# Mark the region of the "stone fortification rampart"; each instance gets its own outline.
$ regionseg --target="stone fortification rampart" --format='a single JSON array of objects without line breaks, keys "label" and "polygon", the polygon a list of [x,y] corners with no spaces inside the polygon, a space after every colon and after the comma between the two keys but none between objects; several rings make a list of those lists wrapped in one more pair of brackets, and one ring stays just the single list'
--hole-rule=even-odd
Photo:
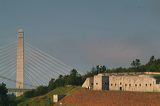
[{"label": "stone fortification rampart", "polygon": [[94,77],[88,78],[86,80],[82,86],[82,87],[94,89],[92,90],[115,90],[128,91],[132,91],[149,92],[160,92],[160,84],[157,84],[157,80],[154,78],[150,76],[142,74],[136,75],[129,75],[115,74],[117,75],[112,74],[108,75],[109,74],[100,74],[96,75]]}]

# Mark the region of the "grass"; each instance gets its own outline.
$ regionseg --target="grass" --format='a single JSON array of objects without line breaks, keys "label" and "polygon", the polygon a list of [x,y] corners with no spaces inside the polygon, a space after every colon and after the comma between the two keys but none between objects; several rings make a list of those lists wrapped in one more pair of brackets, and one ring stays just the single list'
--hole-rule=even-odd
[{"label": "grass", "polygon": [[152,75],[155,79],[160,80],[160,75]]},{"label": "grass", "polygon": [[63,95],[70,95],[74,92],[79,89],[81,89],[81,87],[71,86],[69,87],[61,87],[57,88],[42,96],[40,96],[28,99],[23,102],[18,104],[18,106],[49,106],[53,105],[52,98],[52,97],[54,94]]}]

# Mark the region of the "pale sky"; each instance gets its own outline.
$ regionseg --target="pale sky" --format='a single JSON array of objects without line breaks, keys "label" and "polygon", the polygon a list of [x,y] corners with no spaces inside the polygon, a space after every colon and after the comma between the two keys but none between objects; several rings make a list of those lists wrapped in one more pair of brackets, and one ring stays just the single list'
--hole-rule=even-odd
[{"label": "pale sky", "polygon": [[17,40],[17,31],[19,28],[23,28],[25,35],[25,40],[33,46],[37,47],[47,53],[59,59],[70,66],[75,68],[84,72],[91,69],[91,67],[98,64],[105,65],[109,68],[123,66],[127,67],[133,59],[140,58],[144,64],[152,55],[160,58],[160,0],[0,0],[0,46],[3,46],[9,43]]}]

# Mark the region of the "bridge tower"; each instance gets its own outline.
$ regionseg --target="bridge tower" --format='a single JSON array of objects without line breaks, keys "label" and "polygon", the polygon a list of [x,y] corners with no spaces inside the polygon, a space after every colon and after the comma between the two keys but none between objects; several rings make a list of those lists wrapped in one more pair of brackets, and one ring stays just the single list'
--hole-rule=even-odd
[{"label": "bridge tower", "polygon": [[[16,82],[17,80],[16,84],[16,88],[19,89],[23,89],[24,87],[24,33],[22,29],[19,29],[18,32],[18,36],[17,51],[17,55],[16,59],[17,57],[16,72]],[[16,96],[19,96],[23,94],[23,92],[18,92],[17,91]]]}]

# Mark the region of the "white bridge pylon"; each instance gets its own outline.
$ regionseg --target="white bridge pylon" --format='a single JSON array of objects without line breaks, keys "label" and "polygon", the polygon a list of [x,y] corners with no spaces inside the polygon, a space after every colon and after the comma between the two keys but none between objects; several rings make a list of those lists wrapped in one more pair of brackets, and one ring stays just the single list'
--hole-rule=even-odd
[{"label": "white bridge pylon", "polygon": [[[16,68],[17,66],[16,71],[16,81],[19,81],[17,82],[16,83],[16,88],[19,89],[23,89],[24,87],[24,41],[23,36],[24,38],[24,34],[23,30],[19,30],[18,32],[18,36],[17,51],[17,63]],[[23,92],[16,92],[16,96],[19,96],[23,94]],[[18,83],[18,82],[22,82],[23,83]]]}]

